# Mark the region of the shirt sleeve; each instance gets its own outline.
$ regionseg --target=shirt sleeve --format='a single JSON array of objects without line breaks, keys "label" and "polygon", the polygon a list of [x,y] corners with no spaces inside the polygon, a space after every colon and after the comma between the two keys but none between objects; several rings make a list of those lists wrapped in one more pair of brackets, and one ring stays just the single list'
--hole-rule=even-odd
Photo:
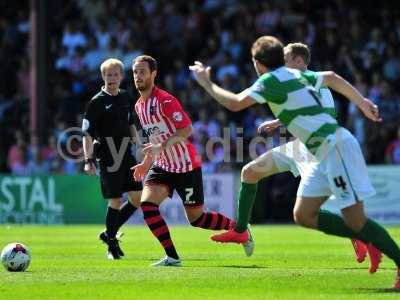
[{"label": "shirt sleeve", "polygon": [[302,73],[305,78],[311,83],[317,91],[319,91],[322,85],[323,80],[323,76],[321,72],[306,71]]},{"label": "shirt sleeve", "polygon": [[242,92],[244,96],[248,96],[252,98],[257,102],[261,104],[263,104],[267,103],[267,100],[264,95],[265,89],[264,83],[259,78],[255,83],[244,91]]},{"label": "shirt sleeve", "polygon": [[175,128],[180,129],[188,126],[192,124],[192,121],[184,110],[179,102],[176,98],[171,97],[164,100],[161,104],[161,110],[164,116],[166,117],[174,124]]},{"label": "shirt sleeve", "polygon": [[286,94],[285,90],[282,86],[278,79],[273,76],[269,74],[264,74],[257,79],[252,86],[251,86],[243,92],[242,92],[245,96],[249,96],[257,102],[261,104],[272,103],[278,104],[282,103],[286,101]]},{"label": "shirt sleeve", "polygon": [[85,136],[87,134],[91,136],[91,137],[95,137],[96,135],[96,125],[98,122],[99,116],[100,114],[98,110],[94,101],[93,100],[88,103],[84,116],[82,123],[82,132]]}]

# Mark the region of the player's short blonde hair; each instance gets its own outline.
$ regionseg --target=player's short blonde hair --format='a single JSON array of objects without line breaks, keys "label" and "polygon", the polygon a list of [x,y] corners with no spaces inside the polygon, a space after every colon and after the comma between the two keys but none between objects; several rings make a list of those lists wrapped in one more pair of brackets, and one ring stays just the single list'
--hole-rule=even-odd
[{"label": "player's short blonde hair", "polygon": [[109,68],[111,68],[116,66],[120,68],[120,69],[122,75],[124,71],[124,66],[122,62],[122,61],[119,60],[114,58],[111,58],[106,60],[101,64],[100,69],[101,73],[104,77],[105,71]]},{"label": "player's short blonde hair", "polygon": [[296,43],[290,43],[284,47],[284,49],[285,53],[289,53],[294,57],[300,56],[303,60],[306,66],[307,65],[310,63],[311,57],[311,53],[309,47],[305,44],[298,42]]}]

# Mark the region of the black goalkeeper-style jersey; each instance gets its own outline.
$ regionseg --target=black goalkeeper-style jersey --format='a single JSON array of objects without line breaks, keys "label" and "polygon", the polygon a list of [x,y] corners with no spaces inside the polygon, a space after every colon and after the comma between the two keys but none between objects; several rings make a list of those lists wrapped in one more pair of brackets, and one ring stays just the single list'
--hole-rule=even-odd
[{"label": "black goalkeeper-style jersey", "polygon": [[93,97],[88,104],[85,113],[82,125],[83,134],[89,134],[92,138],[97,140],[101,145],[100,149],[106,159],[111,157],[112,141],[117,152],[118,151],[124,138],[130,139],[131,135],[129,127],[134,124],[138,129],[140,123],[134,115],[134,105],[133,98],[124,90],[120,90],[118,94],[114,96],[109,94],[102,88],[100,92]]}]

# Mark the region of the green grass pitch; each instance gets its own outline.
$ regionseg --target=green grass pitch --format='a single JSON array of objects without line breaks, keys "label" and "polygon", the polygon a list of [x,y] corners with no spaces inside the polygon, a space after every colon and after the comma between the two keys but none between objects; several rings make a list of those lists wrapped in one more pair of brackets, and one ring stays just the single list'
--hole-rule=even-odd
[{"label": "green grass pitch", "polygon": [[[23,242],[31,249],[32,261],[27,273],[12,273],[0,269],[0,299],[153,299],[182,299],[187,300],[204,299],[280,299],[399,299],[399,293],[394,293],[388,289],[394,283],[395,269],[394,265],[386,256],[377,273],[373,275],[368,274],[368,261],[361,264],[356,263],[350,241],[325,235],[315,231],[307,230],[294,226],[253,226],[253,232],[256,242],[255,254],[250,258],[246,258],[240,245],[228,245],[216,244],[210,241],[211,231],[187,227],[171,227],[172,238],[183,260],[184,268],[150,268],[149,264],[162,257],[163,252],[155,239],[146,227],[136,226],[127,226],[123,228],[125,234],[121,245],[126,254],[125,260],[117,261],[108,261],[105,257],[105,246],[96,239],[102,226],[0,226],[0,247],[15,241]],[[400,242],[400,227],[390,227],[390,232]]]}]

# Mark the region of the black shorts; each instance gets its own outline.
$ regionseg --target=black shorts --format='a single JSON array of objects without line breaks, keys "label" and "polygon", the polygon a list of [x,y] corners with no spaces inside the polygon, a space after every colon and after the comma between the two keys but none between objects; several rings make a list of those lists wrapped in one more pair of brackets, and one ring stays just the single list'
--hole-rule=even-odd
[{"label": "black shorts", "polygon": [[169,197],[172,197],[173,191],[176,190],[182,201],[184,206],[193,207],[200,206],[204,204],[204,197],[202,175],[202,171],[201,167],[195,169],[189,172],[183,173],[174,173],[168,172],[159,167],[153,165],[148,172],[144,181],[144,185],[161,185],[167,187],[169,192]]},{"label": "black shorts", "polygon": [[124,158],[118,170],[114,172],[110,172],[106,167],[111,165],[102,160],[99,161],[100,171],[100,176],[101,188],[102,194],[104,199],[117,198],[121,198],[123,193],[131,191],[142,191],[142,183],[134,181],[133,176],[133,170],[129,169],[133,166],[137,164],[137,162],[133,155],[127,154]]}]

